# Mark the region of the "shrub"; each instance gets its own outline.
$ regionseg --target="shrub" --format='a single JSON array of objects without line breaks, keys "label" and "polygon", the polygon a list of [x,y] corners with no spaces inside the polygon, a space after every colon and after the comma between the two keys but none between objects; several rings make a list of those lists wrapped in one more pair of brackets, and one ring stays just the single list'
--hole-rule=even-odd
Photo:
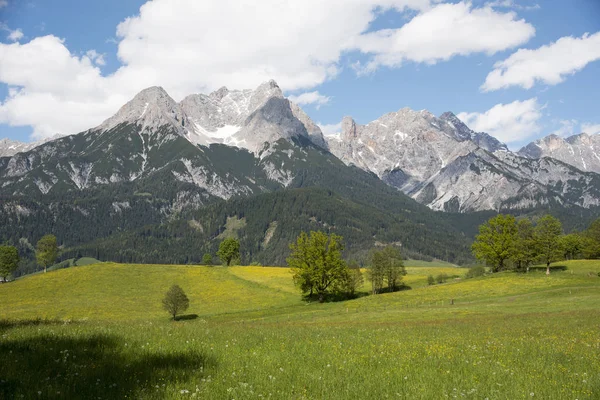
[{"label": "shrub", "polygon": [[428,285],[435,285],[435,278],[431,275],[429,275],[427,279]]},{"label": "shrub", "polygon": [[486,270],[484,266],[476,266],[469,268],[469,270],[465,276],[467,278],[472,278],[479,277],[485,275]]}]

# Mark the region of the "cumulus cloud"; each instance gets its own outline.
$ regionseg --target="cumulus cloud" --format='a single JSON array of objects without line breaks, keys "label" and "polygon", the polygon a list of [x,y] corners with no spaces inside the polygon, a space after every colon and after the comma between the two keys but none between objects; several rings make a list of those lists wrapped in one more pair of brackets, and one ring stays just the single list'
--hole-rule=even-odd
[{"label": "cumulus cloud", "polygon": [[517,3],[513,0],[496,0],[491,2],[487,3],[488,6],[499,8],[511,8],[521,10],[536,10],[541,8],[539,4],[535,3],[530,5]]},{"label": "cumulus cloud", "polygon": [[600,124],[583,123],[581,127],[581,131],[586,133],[589,134],[600,134]]},{"label": "cumulus cloud", "polygon": [[485,91],[491,91],[514,86],[519,86],[530,90],[537,82],[549,85],[555,85],[564,81],[565,77],[581,70],[588,64],[600,59],[600,31],[592,35],[586,33],[580,38],[570,36],[561,38],[557,41],[534,50],[530,49],[520,49],[505,60],[495,64],[494,69],[490,72],[481,88]]},{"label": "cumulus cloud", "polygon": [[102,66],[106,64],[104,59],[105,55],[97,53],[97,51],[92,49],[86,52],[86,56],[97,65]]},{"label": "cumulus cloud", "polygon": [[18,41],[23,38],[24,35],[21,29],[15,29],[17,30],[10,31],[9,35],[6,37],[11,41]]},{"label": "cumulus cloud", "polygon": [[[74,133],[98,125],[142,89],[155,85],[163,86],[177,101],[190,93],[206,92],[225,86],[236,89],[251,88],[274,78],[285,91],[307,90],[297,98],[318,106],[328,99],[313,89],[320,84],[336,77],[342,67],[340,60],[343,53],[357,51],[366,54],[372,69],[380,65],[396,67],[405,59],[417,62],[435,63],[455,56],[480,52],[491,54],[523,43],[534,34],[534,28],[511,12],[502,13],[488,6],[477,8],[467,2],[439,4],[439,0],[315,0],[294,1],[268,0],[246,4],[233,0],[150,0],[141,7],[138,14],[123,21],[116,29],[117,56],[122,65],[116,72],[106,76],[99,68],[104,64],[104,56],[92,50],[84,55],[71,53],[63,40],[51,35],[36,38],[27,43],[0,44],[0,81],[16,89],[0,105],[0,123],[32,126],[36,137],[52,136],[57,133]],[[392,9],[399,11],[412,10],[412,19],[399,29],[369,31],[373,22],[383,11]]]},{"label": "cumulus cloud", "polygon": [[538,133],[541,129],[539,122],[542,116],[542,109],[545,107],[538,103],[537,98],[533,98],[525,101],[517,101],[507,104],[498,104],[483,113],[473,112],[469,113],[465,112],[460,113],[456,116],[473,130],[488,133],[505,143],[509,143],[519,142],[530,138]]},{"label": "cumulus cloud", "polygon": [[329,136],[334,135],[341,132],[341,121],[340,123],[334,124],[323,124],[319,123],[318,125],[324,135]]},{"label": "cumulus cloud", "polygon": [[418,15],[399,29],[384,29],[355,37],[355,44],[362,52],[375,54],[373,59],[363,67],[363,72],[372,72],[380,66],[396,67],[407,61],[411,61],[430,64],[447,60],[455,56],[482,52],[490,55],[525,43],[536,33],[532,25],[517,17],[513,12],[504,13],[496,11],[492,7],[474,8],[472,4],[467,2],[439,4],[429,10]]},{"label": "cumulus cloud", "polygon": [[331,97],[320,94],[317,90],[312,92],[306,92],[299,95],[293,95],[289,96],[290,100],[300,105],[316,104],[315,105],[317,109],[322,105],[329,103],[331,99]]}]

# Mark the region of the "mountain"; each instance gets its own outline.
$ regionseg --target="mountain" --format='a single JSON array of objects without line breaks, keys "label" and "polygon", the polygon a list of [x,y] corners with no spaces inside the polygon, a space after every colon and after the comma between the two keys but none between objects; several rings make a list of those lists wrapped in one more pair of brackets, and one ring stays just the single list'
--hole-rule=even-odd
[{"label": "mountain", "polygon": [[427,111],[414,111],[406,108],[394,113],[389,113],[366,125],[358,125],[350,116],[343,119],[340,134],[326,137],[330,151],[346,163],[374,173],[385,182],[435,210],[459,212],[468,212],[488,210],[519,210],[551,205],[559,207],[594,207],[600,205],[600,175],[587,173],[559,160],[551,159],[533,160],[510,152],[506,146],[488,134],[473,131],[449,111],[437,118]]},{"label": "mountain", "polygon": [[519,150],[518,154],[525,157],[533,159],[539,159],[543,157],[551,157],[574,166],[582,171],[586,171],[600,173],[600,134],[591,135],[584,133],[565,138],[553,134],[533,142]]},{"label": "mountain", "polygon": [[[145,89],[99,126],[80,133],[48,142],[22,153],[0,158],[0,237],[28,249],[43,233],[54,232],[65,249],[103,251],[104,259],[122,259],[154,261],[197,259],[202,249],[211,250],[227,226],[227,218],[246,219],[249,228],[241,233],[247,252],[245,260],[281,263],[285,261],[288,240],[298,235],[301,229],[329,229],[341,232],[353,240],[348,247],[349,254],[365,253],[376,244],[392,243],[403,244],[406,254],[464,260],[470,257],[468,237],[445,216],[434,212],[381,181],[375,174],[345,164],[328,151],[320,129],[299,107],[283,97],[275,82],[267,82],[253,91],[232,91],[221,89],[208,95],[192,95],[177,103],[160,86]],[[278,252],[272,253],[259,246],[269,228],[280,240],[272,240]],[[171,249],[160,254],[153,250],[156,240]],[[278,215],[266,206],[272,197],[277,199]],[[181,237],[198,239],[196,247],[192,245]],[[123,248],[125,242],[134,247]]]},{"label": "mountain", "polygon": [[12,156],[15,154],[28,151],[43,143],[43,141],[29,142],[24,142],[16,141],[7,138],[3,139],[0,139],[0,157],[7,157]]}]

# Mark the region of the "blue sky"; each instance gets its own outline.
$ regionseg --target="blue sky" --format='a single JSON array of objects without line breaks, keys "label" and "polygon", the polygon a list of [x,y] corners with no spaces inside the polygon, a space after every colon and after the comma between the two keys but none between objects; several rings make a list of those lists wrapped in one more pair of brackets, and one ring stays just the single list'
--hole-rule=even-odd
[{"label": "blue sky", "polygon": [[401,108],[426,109],[438,115],[445,111],[453,111],[474,129],[488,131],[514,148],[552,132],[564,136],[583,132],[600,133],[600,2],[596,0],[500,0],[490,1],[392,0],[270,1],[244,7],[234,0],[154,0],[149,2],[138,0],[75,1],[71,0],[0,0],[0,136],[24,141],[62,134],[74,133],[97,125],[137,92],[150,85],[161,85],[177,100],[190,93],[210,91],[224,85],[232,89],[251,88],[272,77],[328,132],[333,132],[343,116],[350,115],[361,124]]}]

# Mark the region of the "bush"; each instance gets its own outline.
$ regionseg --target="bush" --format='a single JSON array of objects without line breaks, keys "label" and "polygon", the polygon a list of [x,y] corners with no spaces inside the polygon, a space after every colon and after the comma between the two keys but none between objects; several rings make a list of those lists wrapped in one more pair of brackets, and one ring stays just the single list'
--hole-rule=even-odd
[{"label": "bush", "polygon": [[445,283],[447,281],[449,277],[444,273],[440,274],[436,277],[436,282],[440,284],[443,283]]},{"label": "bush", "polygon": [[472,278],[479,277],[485,275],[486,270],[484,266],[476,266],[469,268],[469,270],[465,276],[467,278]]},{"label": "bush", "polygon": [[431,275],[429,275],[427,279],[428,285],[435,285],[435,278]]}]

